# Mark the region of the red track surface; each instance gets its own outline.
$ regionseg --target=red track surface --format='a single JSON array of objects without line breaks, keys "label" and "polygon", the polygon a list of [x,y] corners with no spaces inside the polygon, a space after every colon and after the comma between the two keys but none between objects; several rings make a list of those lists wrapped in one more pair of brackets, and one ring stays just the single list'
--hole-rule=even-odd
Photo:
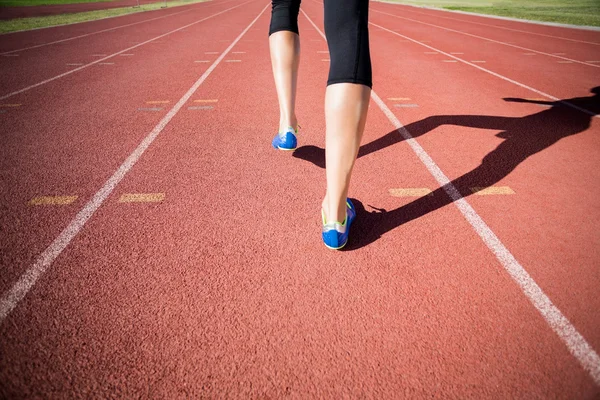
[{"label": "red track surface", "polygon": [[[322,5],[305,0],[301,17],[302,58],[298,99],[301,147],[290,156],[268,147],[278,118],[266,36],[269,17],[267,2],[252,1],[221,1],[190,6],[187,12],[147,22],[172,10],[12,35],[0,43],[0,66],[1,98],[79,67],[65,64],[82,63],[85,68],[1,100],[0,197],[2,303],[40,257],[121,165],[194,84],[260,13],[260,18],[212,71],[78,232],[0,324],[0,397],[196,397],[561,398],[599,398],[598,380],[569,349],[469,223],[374,101],[350,191],[360,210],[347,252],[328,252],[320,242],[319,207],[324,188],[324,84],[327,72],[326,44],[308,18],[322,30]],[[587,61],[600,61],[600,33],[548,27],[375,3],[371,7],[371,33],[375,91],[589,346],[593,357],[600,348],[600,270],[600,187],[599,100],[590,90],[599,85],[597,67]],[[71,194],[80,197],[68,206],[29,206],[32,197]],[[165,193],[162,203],[120,203],[120,196],[130,193]],[[504,100],[544,98],[529,87],[587,110],[588,114],[559,102],[551,106]],[[390,188],[431,188],[433,196],[402,198],[390,196]],[[509,186],[514,195],[475,196],[470,187]],[[82,35],[80,39],[43,44]],[[213,109],[188,109],[209,104]],[[395,107],[408,102],[419,107]]]}]

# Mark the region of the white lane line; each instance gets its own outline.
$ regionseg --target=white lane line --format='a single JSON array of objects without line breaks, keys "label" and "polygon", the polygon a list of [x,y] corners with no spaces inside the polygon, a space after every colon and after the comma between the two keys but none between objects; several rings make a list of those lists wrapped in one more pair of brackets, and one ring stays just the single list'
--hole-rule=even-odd
[{"label": "white lane line", "polygon": [[[375,102],[426,167],[431,174],[452,200],[454,204],[516,283],[553,330],[563,341],[571,353],[591,376],[596,384],[600,386],[600,357],[570,322],[553,303],[472,207],[433,160],[373,90],[370,95]],[[304,15],[325,40],[325,35],[314,23],[302,9]]]},{"label": "white lane line", "polygon": [[270,2],[260,13],[214,62],[161,120],[148,135],[127,158],[116,171],[95,194],[91,200],[83,207],[69,224],[40,256],[36,260],[35,264],[26,271],[13,286],[10,290],[4,293],[0,301],[0,323],[2,323],[9,314],[26,295],[53,262],[69,244],[108,197],[119,183],[137,162],[143,154],[173,118],[220,63],[229,52],[255,23],[270,5]]},{"label": "white lane line", "polygon": [[45,80],[24,88],[0,97],[0,101],[10,97],[24,92],[48,83],[84,69],[90,66],[104,61],[120,54],[125,53],[133,49],[152,42],[156,40],[167,36],[180,30],[204,21],[224,13],[248,3],[250,1],[247,1],[238,5],[212,15],[161,35],[115,53],[108,56],[82,66]]},{"label": "white lane line", "polygon": [[[600,66],[588,63],[582,61],[576,60],[553,54],[535,50],[516,45],[511,43],[503,42],[488,38],[480,36],[449,28],[443,27],[438,25],[432,24],[409,18],[403,17],[377,10],[373,10],[373,11],[393,17],[410,21],[429,26],[435,27],[444,30],[468,36],[491,42],[527,51],[530,53],[524,55],[535,55],[532,53],[545,55],[549,57],[557,58],[570,61],[584,65],[593,67],[600,68]],[[425,43],[425,41],[421,41],[421,43]]]},{"label": "white lane line", "polygon": [[[128,24],[106,29],[77,36],[69,38],[41,44],[10,51],[0,53],[2,55],[33,49],[55,44],[69,41],[98,34],[115,30],[127,27],[168,17],[191,11],[194,9],[189,8],[188,9],[174,13],[133,23]],[[201,4],[210,4],[208,3],[198,3]]]},{"label": "white lane line", "polygon": [[[495,25],[478,22],[462,19],[439,15],[437,13],[434,18],[441,18],[459,21],[462,23],[469,23],[474,24],[501,29],[517,32],[540,36],[558,39],[569,41],[594,45],[600,45],[600,43],[586,41],[545,34],[522,30]],[[434,16],[428,13],[420,12],[413,10],[403,10],[427,16],[432,17]]]},{"label": "white lane line", "polygon": [[432,50],[436,50],[442,54],[487,73],[518,86],[536,93],[547,98],[560,103],[577,110],[596,118],[600,118],[600,115],[592,111],[580,107],[567,101],[561,99],[509,78],[492,71],[483,67],[470,62],[423,43],[403,35],[384,27],[371,22],[368,23],[392,34],[403,38]]}]

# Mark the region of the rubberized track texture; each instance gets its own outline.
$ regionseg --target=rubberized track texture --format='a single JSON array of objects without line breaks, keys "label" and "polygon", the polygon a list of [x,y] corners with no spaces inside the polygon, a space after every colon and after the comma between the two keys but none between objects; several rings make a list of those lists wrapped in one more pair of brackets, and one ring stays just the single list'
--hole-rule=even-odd
[{"label": "rubberized track texture", "polygon": [[279,120],[267,38],[270,2],[218,0],[189,6],[176,14],[169,10],[1,36],[0,45],[0,230],[0,398],[284,398],[356,398],[591,399],[600,397],[600,297],[600,207],[599,81],[600,33],[490,19],[373,2],[370,11],[374,88],[364,139],[357,160],[350,194],[358,213],[345,251],[329,251],[321,244],[319,208],[324,191],[324,92],[329,58],[323,34],[321,1],[304,0],[300,17],[302,52],[298,92],[299,148],[292,153],[276,152],[269,145]]}]

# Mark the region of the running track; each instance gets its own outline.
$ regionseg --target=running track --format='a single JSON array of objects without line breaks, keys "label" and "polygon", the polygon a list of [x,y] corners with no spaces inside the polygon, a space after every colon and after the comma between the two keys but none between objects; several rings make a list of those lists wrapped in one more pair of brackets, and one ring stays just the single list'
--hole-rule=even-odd
[{"label": "running track", "polygon": [[300,19],[302,54],[298,100],[301,148],[288,155],[268,147],[278,118],[266,36],[269,17],[267,1],[216,0],[176,10],[165,10],[64,27],[0,36],[1,208],[0,398],[126,397],[397,398],[598,398],[600,394],[600,269],[600,177],[599,94],[590,92],[600,84],[600,33],[527,24],[372,2],[371,33],[375,91],[350,193],[360,208],[347,251],[328,252],[320,242],[319,207],[324,188],[324,87],[328,63],[319,1],[305,0]]}]

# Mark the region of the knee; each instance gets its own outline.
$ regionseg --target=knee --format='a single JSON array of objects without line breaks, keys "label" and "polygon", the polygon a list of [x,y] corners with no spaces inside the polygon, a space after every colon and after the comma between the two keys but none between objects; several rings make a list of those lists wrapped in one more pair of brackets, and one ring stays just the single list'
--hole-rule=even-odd
[{"label": "knee", "polygon": [[270,35],[278,31],[291,31],[298,34],[299,33],[298,26],[298,17],[300,5],[300,0],[272,0],[272,9],[271,22],[269,32]]}]

